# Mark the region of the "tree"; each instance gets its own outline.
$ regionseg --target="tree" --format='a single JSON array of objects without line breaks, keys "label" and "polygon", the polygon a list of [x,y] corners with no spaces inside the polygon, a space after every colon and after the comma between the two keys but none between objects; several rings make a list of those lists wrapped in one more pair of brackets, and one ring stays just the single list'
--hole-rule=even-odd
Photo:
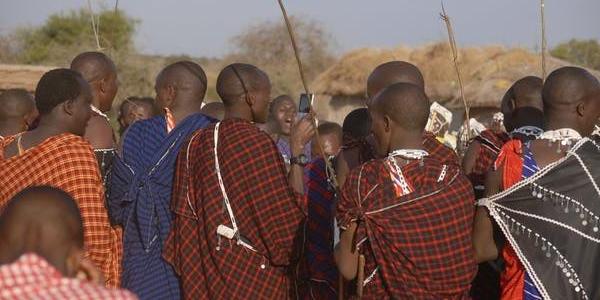
[{"label": "tree", "polygon": [[[16,31],[17,39],[20,43],[19,59],[22,63],[35,64],[64,64],[65,58],[71,58],[75,53],[97,49],[94,33],[91,23],[91,17],[88,11],[81,10],[57,14],[50,16],[44,25],[36,28],[23,28]],[[100,44],[104,51],[115,52],[129,51],[133,46],[133,36],[135,29],[136,21],[119,11],[106,10],[97,15]]]},{"label": "tree", "polygon": [[569,41],[558,45],[551,50],[551,54],[555,57],[568,61],[575,64],[580,65],[594,69],[600,70],[600,43],[596,40],[591,39],[589,40],[582,40],[572,39]]},{"label": "tree", "polygon": [[[268,21],[254,24],[231,40],[235,50],[224,60],[229,61],[247,62],[256,65],[268,73],[272,82],[274,95],[286,93],[294,96],[303,90],[288,32],[283,21],[272,22]],[[290,20],[293,26],[307,79],[309,83],[334,61],[331,51],[332,42],[330,36],[318,22],[302,19],[292,16]]]}]

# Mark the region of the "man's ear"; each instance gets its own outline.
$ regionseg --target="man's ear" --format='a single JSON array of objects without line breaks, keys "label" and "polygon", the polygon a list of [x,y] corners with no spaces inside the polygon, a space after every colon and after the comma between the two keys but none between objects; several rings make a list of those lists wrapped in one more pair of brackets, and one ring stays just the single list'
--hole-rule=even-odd
[{"label": "man's ear", "polygon": [[391,120],[388,115],[385,115],[383,116],[384,128],[386,132],[390,132],[391,130]]},{"label": "man's ear", "polygon": [[585,113],[585,103],[582,101],[578,103],[576,109],[577,114],[581,117],[583,117]]},{"label": "man's ear", "polygon": [[61,105],[63,110],[67,115],[72,116],[74,113],[74,100],[68,100],[60,104]]},{"label": "man's ear", "polygon": [[255,104],[256,100],[256,96],[252,93],[248,92],[244,94],[245,100],[248,105],[249,106],[251,107]]}]

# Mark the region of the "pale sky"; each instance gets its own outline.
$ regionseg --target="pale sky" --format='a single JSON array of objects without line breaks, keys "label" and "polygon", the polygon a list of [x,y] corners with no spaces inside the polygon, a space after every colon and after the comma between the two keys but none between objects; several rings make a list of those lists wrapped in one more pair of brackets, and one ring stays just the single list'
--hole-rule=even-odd
[{"label": "pale sky", "polygon": [[[185,54],[193,56],[221,56],[232,49],[230,39],[249,25],[265,20],[282,21],[277,0],[121,0],[118,6],[140,22],[135,38],[136,46],[140,51],[150,54]],[[321,23],[331,34],[335,42],[335,51],[340,53],[351,49],[365,47],[389,47],[403,44],[413,46],[446,39],[445,27],[439,17],[440,1],[436,0],[287,0],[286,4],[288,13],[311,18]],[[536,48],[540,44],[539,23],[539,0],[445,0],[445,6],[453,21],[459,46],[490,44]],[[600,0],[546,0],[547,38],[550,46],[571,38],[600,39]],[[87,6],[87,0],[0,0],[0,34],[5,34],[17,27],[41,25],[50,14],[58,12]],[[102,5],[113,9],[116,0],[91,0],[96,10]]]}]

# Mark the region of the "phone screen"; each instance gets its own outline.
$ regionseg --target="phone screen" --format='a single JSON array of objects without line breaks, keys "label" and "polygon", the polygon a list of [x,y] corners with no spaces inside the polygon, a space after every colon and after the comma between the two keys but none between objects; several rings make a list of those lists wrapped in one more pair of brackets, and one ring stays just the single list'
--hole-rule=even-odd
[{"label": "phone screen", "polygon": [[307,94],[303,93],[300,97],[299,107],[298,112],[301,114],[306,114],[310,113],[311,107],[312,102],[314,98],[314,94]]}]

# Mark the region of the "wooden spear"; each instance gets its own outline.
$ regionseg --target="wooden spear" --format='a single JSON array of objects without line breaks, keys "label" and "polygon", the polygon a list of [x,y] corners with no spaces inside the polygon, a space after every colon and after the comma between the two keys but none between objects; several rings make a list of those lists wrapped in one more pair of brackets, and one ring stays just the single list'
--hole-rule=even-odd
[{"label": "wooden spear", "polygon": [[545,27],[545,2],[544,0],[540,0],[540,5],[541,27],[541,57],[542,75],[542,79],[545,80],[546,76],[546,59],[547,45]]},{"label": "wooden spear", "polygon": [[91,19],[92,27],[96,42],[97,50],[101,50],[102,49],[100,45],[100,40],[98,31],[98,27],[96,23],[92,6],[91,1],[92,0],[88,0],[87,3],[88,3],[88,7]]},{"label": "wooden spear", "polygon": [[467,101],[464,94],[464,88],[460,71],[459,64],[458,52],[455,39],[453,30],[450,18],[446,12],[442,1],[441,5],[442,7],[442,12],[440,15],[442,19],[445,23],[447,29],[449,42],[452,53],[453,58],[453,62],[459,85],[460,98],[461,98],[464,106],[466,119],[467,139],[469,141],[471,137],[470,122],[470,109]]},{"label": "wooden spear", "polygon": [[[302,83],[306,94],[310,94],[310,90],[307,83],[302,63],[300,56],[293,29],[284,5],[282,0],[278,0],[279,5],[281,9],[283,16],[290,38],[293,50],[296,60]],[[338,185],[334,170],[332,165],[325,153],[323,146],[320,140],[318,131],[315,131],[317,145],[320,153],[324,160],[326,165],[326,173],[328,178],[335,189],[338,190]],[[316,116],[316,111],[311,103],[310,111]],[[316,127],[316,118],[314,126]]]}]

